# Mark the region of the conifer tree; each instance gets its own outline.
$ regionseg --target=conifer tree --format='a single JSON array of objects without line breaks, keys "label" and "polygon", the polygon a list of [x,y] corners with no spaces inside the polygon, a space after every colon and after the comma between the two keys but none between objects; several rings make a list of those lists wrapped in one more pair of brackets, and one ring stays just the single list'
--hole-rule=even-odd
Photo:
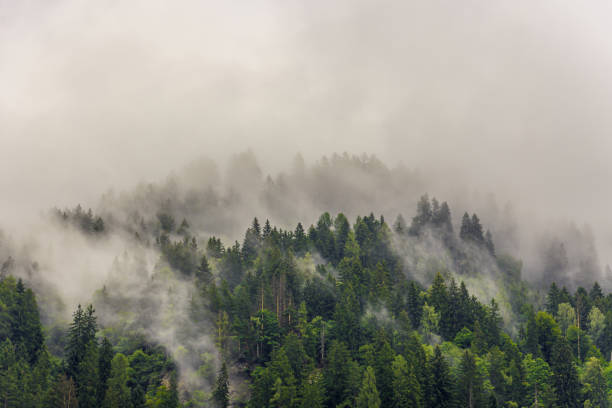
[{"label": "conifer tree", "polygon": [[375,375],[374,370],[371,366],[367,366],[365,370],[363,379],[361,389],[356,399],[356,408],[381,408],[381,402],[378,390],[376,386],[376,379]]},{"label": "conifer tree", "polygon": [[391,388],[392,392],[392,403],[387,406],[392,406],[395,408],[423,408],[423,398],[420,385],[413,370],[409,366],[406,360],[401,355],[397,355],[392,364],[393,379]]},{"label": "conifer tree", "polygon": [[445,359],[439,346],[436,346],[434,350],[434,355],[429,363],[431,375],[430,385],[428,386],[427,407],[430,408],[449,408],[453,406],[452,391],[452,386],[449,368],[448,364]]},{"label": "conifer tree", "polygon": [[457,384],[457,400],[460,405],[467,408],[475,408],[483,406],[485,399],[483,387],[483,379],[478,369],[474,355],[468,350],[466,350],[463,355],[460,363]]},{"label": "conifer tree", "polygon": [[302,389],[299,408],[324,408],[326,399],[323,377],[319,371],[314,371],[309,375],[304,377],[301,388]]},{"label": "conifer tree", "polygon": [[110,342],[107,337],[104,337],[100,346],[99,352],[98,373],[99,379],[98,384],[97,399],[100,404],[104,401],[108,385],[107,382],[111,374],[112,362],[114,354],[112,346]]},{"label": "conifer tree", "polygon": [[553,373],[553,379],[557,401],[557,405],[561,408],[579,408],[580,385],[572,351],[567,341],[564,337],[560,337],[553,347],[551,366]]},{"label": "conifer tree", "polygon": [[229,380],[226,362],[224,361],[218,375],[215,388],[213,392],[213,401],[216,408],[228,408],[230,399],[229,386]]},{"label": "conifer tree", "polygon": [[99,406],[97,396],[99,376],[98,373],[98,368],[99,360],[97,343],[92,339],[85,347],[85,351],[83,357],[77,367],[77,371],[75,376],[75,380],[77,388],[77,396],[80,408],[96,408]]}]

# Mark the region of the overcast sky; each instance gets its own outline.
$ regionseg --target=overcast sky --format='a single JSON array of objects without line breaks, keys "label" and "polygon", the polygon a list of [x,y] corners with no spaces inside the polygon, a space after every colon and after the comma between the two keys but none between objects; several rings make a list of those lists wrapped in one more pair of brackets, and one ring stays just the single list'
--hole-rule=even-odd
[{"label": "overcast sky", "polygon": [[374,153],[392,165],[399,162],[482,191],[490,191],[521,206],[535,207],[554,216],[593,224],[601,243],[612,246],[610,177],[612,173],[612,3],[605,1],[367,1],[357,0],[335,1],[160,1],[0,0],[0,221],[51,206],[91,201],[109,187],[126,188],[141,180],[158,179],[201,155],[221,160],[247,148],[253,148],[266,172],[285,168],[299,150],[311,161],[331,152]]}]

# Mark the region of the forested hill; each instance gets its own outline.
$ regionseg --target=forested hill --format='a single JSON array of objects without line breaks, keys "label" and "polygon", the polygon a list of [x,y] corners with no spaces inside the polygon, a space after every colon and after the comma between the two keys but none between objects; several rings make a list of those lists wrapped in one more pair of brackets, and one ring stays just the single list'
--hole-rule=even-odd
[{"label": "forested hill", "polygon": [[164,212],[123,225],[83,208],[54,212],[53,222],[90,242],[95,250],[117,235],[131,244],[115,261],[104,282],[91,299],[91,304],[74,307],[71,321],[62,321],[61,304],[41,275],[45,268],[30,260],[26,269],[18,251],[4,262],[0,284],[0,405],[15,407],[331,407],[607,407],[612,383],[612,368],[607,358],[612,352],[612,294],[605,294],[596,282],[571,292],[552,283],[547,294],[539,292],[521,279],[522,261],[496,250],[495,239],[475,214],[464,214],[455,225],[449,204],[423,196],[410,223],[400,216],[390,224],[383,216],[367,215],[350,220],[341,213],[333,216],[326,212],[310,227],[298,222],[288,230],[254,218],[240,242],[225,243],[217,236],[202,237],[192,231],[189,218]]}]

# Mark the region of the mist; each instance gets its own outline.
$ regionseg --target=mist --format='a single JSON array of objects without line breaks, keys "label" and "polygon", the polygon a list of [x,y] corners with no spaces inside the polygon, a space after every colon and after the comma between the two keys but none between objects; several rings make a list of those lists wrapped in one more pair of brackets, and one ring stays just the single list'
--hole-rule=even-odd
[{"label": "mist", "polygon": [[[94,4],[71,0],[11,2],[0,0],[0,228],[4,231],[0,262],[13,255],[20,275],[42,277],[31,281],[49,290],[49,314],[67,319],[76,302],[87,302],[102,285],[112,286],[118,256],[139,253],[149,278],[159,272],[158,257],[149,246],[134,243],[132,234],[162,211],[187,219],[201,243],[215,234],[226,244],[241,239],[253,216],[292,229],[298,220],[310,226],[322,212],[345,213],[349,218],[370,213],[383,214],[390,224],[400,212],[410,220],[419,197],[425,193],[449,202],[456,228],[464,211],[477,212],[494,237],[498,251],[523,259],[523,278],[541,283],[560,262],[568,286],[587,285],[593,276],[608,288],[606,265],[612,263],[612,195],[607,187],[612,173],[612,80],[609,74],[612,67],[612,6],[604,1],[481,2],[421,1],[252,1],[224,2],[188,0],[176,4],[159,0],[126,2],[103,0]],[[50,208],[73,208],[77,203],[102,215],[115,235],[95,242],[50,220]],[[153,338],[174,350],[179,348],[174,326]],[[212,340],[203,335],[197,346],[209,352]],[[178,292],[189,292],[180,282]]]}]

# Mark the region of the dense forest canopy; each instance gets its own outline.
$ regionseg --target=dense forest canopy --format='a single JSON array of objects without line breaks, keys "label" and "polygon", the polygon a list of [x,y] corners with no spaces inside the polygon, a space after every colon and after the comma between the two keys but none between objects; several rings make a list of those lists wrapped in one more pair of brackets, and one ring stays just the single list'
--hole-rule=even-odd
[{"label": "dense forest canopy", "polygon": [[[103,274],[82,273],[96,285],[93,292],[74,297],[54,271],[72,261],[53,264],[38,244],[20,246],[8,236],[3,240],[0,291],[0,400],[5,406],[44,407],[273,407],[607,407],[612,385],[612,293],[608,292],[596,259],[583,256],[594,250],[591,238],[576,230],[572,240],[550,239],[539,250],[539,274],[526,279],[524,263],[512,243],[521,224],[471,211],[456,213],[451,203],[423,193],[398,214],[363,212],[364,205],[380,208],[400,190],[406,200],[421,188],[417,175],[401,168],[390,169],[373,156],[334,155],[308,167],[298,160],[292,172],[265,179],[251,153],[245,153],[231,172],[233,180],[224,186],[213,172],[202,173],[203,185],[194,177],[172,176],[166,183],[142,185],[130,192],[105,194],[97,208],[54,209],[44,217],[44,236],[74,247],[71,253],[106,265]],[[238,236],[235,231],[248,207],[256,211]],[[378,182],[389,196],[368,197],[368,189]],[[307,219],[317,208],[334,208]]]}]

